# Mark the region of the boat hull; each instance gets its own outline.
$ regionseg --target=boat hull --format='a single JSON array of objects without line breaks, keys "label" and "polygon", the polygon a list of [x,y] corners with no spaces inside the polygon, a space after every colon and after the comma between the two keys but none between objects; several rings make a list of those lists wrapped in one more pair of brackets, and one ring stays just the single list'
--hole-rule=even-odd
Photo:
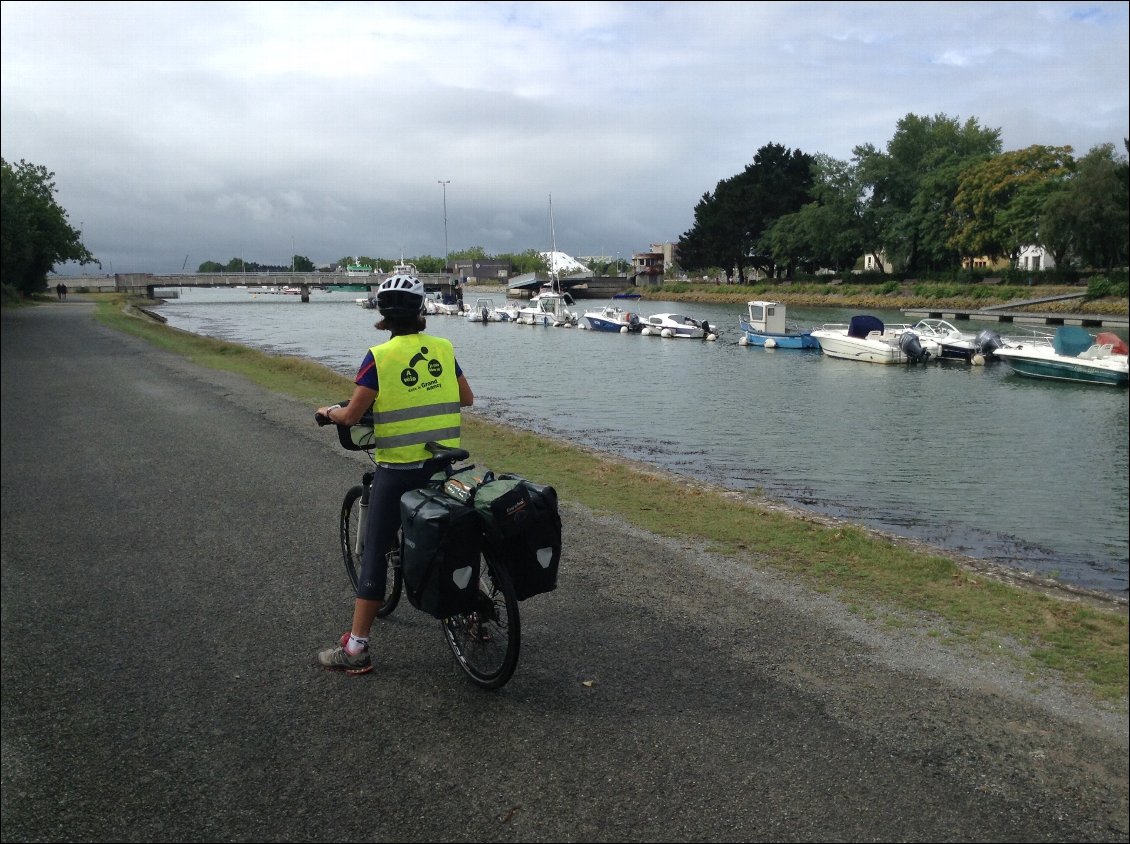
[{"label": "boat hull", "polygon": [[998,350],[996,356],[1002,359],[1018,374],[1030,378],[1120,387],[1128,387],[1128,371],[1126,367],[1103,367],[1091,365],[1084,361],[1056,360],[1040,357],[1021,356],[1009,350]]},{"label": "boat hull", "polygon": [[600,317],[595,317],[587,315],[582,318],[589,330],[620,333],[622,328],[626,328],[627,324]]},{"label": "boat hull", "polygon": [[774,333],[757,331],[751,328],[747,322],[741,319],[740,323],[748,345],[763,347],[793,349],[820,349],[820,344],[817,339],[812,336],[811,332],[802,332]]},{"label": "boat hull", "polygon": [[829,332],[815,331],[812,335],[817,340],[822,351],[827,357],[887,365],[907,362],[905,354],[896,345],[882,341],[847,337],[837,332]]}]

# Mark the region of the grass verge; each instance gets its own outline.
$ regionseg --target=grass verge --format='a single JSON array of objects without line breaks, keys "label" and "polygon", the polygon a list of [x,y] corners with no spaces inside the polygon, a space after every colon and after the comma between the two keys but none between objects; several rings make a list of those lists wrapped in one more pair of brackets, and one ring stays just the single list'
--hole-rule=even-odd
[{"label": "grass verge", "polygon": [[[999,581],[964,567],[945,555],[920,549],[860,528],[782,511],[775,505],[612,458],[592,460],[590,450],[465,414],[464,443],[479,465],[513,472],[554,486],[562,497],[660,535],[706,542],[715,552],[794,574],[816,589],[834,591],[868,617],[911,614],[945,630],[945,636],[1015,655],[1020,668],[1036,679],[1046,670],[1102,701],[1127,703],[1130,656],[1127,612],[1117,607],[1107,609]],[[260,386],[316,405],[347,396],[352,391],[352,380],[307,359],[269,355],[243,346],[190,334],[147,318],[116,293],[98,297],[98,320],[205,366],[241,374]]]}]

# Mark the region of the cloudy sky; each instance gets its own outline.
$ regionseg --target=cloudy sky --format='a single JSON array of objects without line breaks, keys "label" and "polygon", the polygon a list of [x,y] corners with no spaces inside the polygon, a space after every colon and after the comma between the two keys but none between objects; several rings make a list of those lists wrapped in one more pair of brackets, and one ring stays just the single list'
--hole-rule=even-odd
[{"label": "cloudy sky", "polygon": [[355,254],[385,257],[440,255],[451,251],[479,245],[490,253],[550,249],[550,195],[557,248],[573,255],[627,256],[689,230],[696,202],[770,143],[847,160],[860,143],[885,148],[902,116],[943,114],[999,130],[1006,151],[1034,144],[1071,145],[1080,155],[1099,143],[1122,145],[1130,131],[1127,2],[375,3],[208,3],[3,2],[0,150],[8,163],[26,160],[55,172],[57,199],[107,272],[178,272],[207,260],[287,264],[295,252],[322,264]]}]

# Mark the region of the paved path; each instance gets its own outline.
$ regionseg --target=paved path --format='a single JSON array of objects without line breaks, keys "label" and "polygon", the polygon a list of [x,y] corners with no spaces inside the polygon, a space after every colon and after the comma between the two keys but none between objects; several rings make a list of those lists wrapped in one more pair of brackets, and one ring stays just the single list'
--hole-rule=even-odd
[{"label": "paved path", "polygon": [[497,694],[478,691],[459,675],[435,622],[405,605],[376,631],[378,672],[349,679],[313,668],[313,654],[345,628],[351,602],[336,553],[336,507],[361,464],[312,423],[312,408],[259,390],[234,377],[206,371],[94,323],[88,306],[73,301],[4,313],[2,325],[2,837],[4,841],[809,841],[1128,840],[1126,713],[1106,714],[1049,687],[1036,694],[997,664],[965,660],[911,633],[889,634],[772,574],[633,531],[567,504],[560,589],[523,604],[523,649],[516,677]]}]

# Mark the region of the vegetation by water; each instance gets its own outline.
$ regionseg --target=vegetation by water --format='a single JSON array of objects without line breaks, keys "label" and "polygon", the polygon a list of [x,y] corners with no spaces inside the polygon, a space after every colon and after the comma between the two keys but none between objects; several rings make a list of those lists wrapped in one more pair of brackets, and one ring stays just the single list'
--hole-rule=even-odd
[{"label": "vegetation by water", "polygon": [[[564,500],[616,516],[642,529],[706,546],[711,551],[790,573],[817,589],[833,591],[863,615],[890,625],[918,624],[938,639],[970,642],[999,658],[1007,655],[1035,679],[1049,671],[1072,683],[1079,683],[1099,699],[1125,703],[1128,691],[1128,628],[1126,611],[1052,596],[1031,588],[1001,582],[964,566],[944,554],[876,534],[856,526],[826,521],[788,510],[779,504],[688,481],[607,456],[595,461],[584,448],[486,421],[468,412],[465,421],[465,444],[480,464],[505,468],[555,486]],[[116,295],[100,297],[98,316],[103,322],[210,367],[239,373],[262,386],[315,405],[350,393],[352,382],[327,368],[305,359],[268,355],[249,348],[180,331],[145,318]],[[713,515],[707,523],[689,516],[706,510]]]},{"label": "vegetation by water", "polygon": [[890,281],[880,284],[863,284],[836,282],[760,283],[741,285],[716,285],[681,282],[668,283],[645,292],[643,298],[660,300],[743,304],[754,299],[766,299],[800,307],[843,308],[862,310],[896,310],[927,307],[972,310],[1065,295],[1084,294],[1083,298],[1078,298],[1027,305],[1016,309],[1045,313],[1083,313],[1099,315],[1120,315],[1130,313],[1130,299],[1127,282],[1112,283],[1104,277],[1095,277],[1086,287],[1061,285],[997,285],[948,282],[906,282]]}]

